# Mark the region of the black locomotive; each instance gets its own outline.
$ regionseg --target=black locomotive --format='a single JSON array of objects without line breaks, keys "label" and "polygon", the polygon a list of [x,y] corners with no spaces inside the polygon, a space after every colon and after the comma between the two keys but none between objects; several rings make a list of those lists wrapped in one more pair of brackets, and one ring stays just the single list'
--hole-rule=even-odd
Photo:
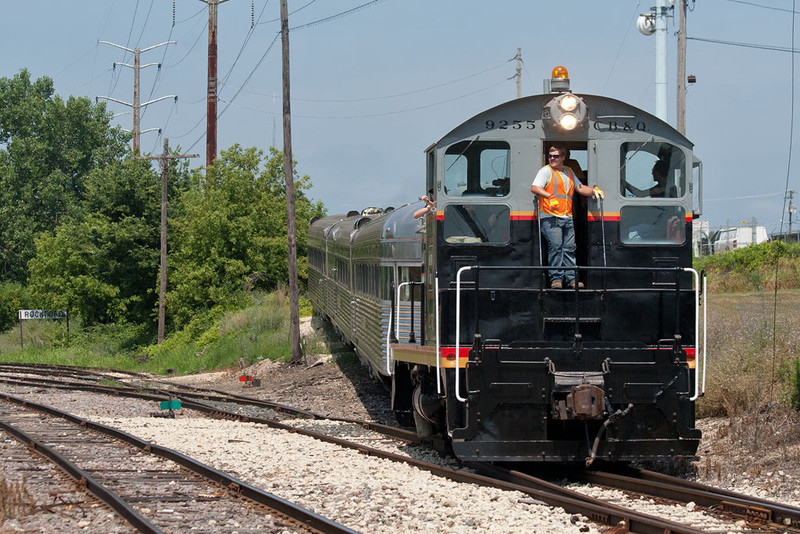
[{"label": "black locomotive", "polygon": [[[437,434],[448,437],[457,456],[466,461],[633,461],[695,455],[701,432],[694,427],[694,402],[703,390],[697,371],[699,315],[702,279],[692,268],[692,219],[697,217],[702,168],[686,138],[663,121],[628,104],[608,98],[570,93],[565,69],[555,68],[551,93],[517,99],[488,110],[464,122],[427,149],[426,192],[436,200],[436,208],[415,219],[422,201],[391,209],[373,209],[314,220],[309,231],[309,295],[317,312],[330,320],[373,372],[391,387],[393,408],[401,421],[415,426],[422,437]],[[531,183],[554,142],[570,150],[570,166],[583,182],[606,191],[605,200],[574,198],[577,276],[583,287],[551,289],[547,277],[547,253]],[[657,164],[667,176],[655,184],[652,170]]]}]

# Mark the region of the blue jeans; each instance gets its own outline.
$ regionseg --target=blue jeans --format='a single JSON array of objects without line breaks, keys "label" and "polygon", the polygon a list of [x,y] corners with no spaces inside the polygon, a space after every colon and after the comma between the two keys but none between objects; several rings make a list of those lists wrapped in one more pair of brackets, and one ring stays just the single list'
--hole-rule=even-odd
[{"label": "blue jeans", "polygon": [[[548,244],[548,262],[551,267],[574,267],[576,263],[575,252],[576,248],[573,218],[569,217],[565,218],[550,216],[541,218],[542,233]],[[565,279],[567,286],[575,281],[575,270],[554,269],[549,271],[550,282]]]}]

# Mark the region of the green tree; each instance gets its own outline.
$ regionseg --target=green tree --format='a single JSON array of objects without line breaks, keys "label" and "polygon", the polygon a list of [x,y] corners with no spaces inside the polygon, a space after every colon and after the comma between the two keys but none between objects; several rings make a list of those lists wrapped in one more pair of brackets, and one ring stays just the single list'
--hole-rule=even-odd
[{"label": "green tree", "polygon": [[[30,289],[43,305],[67,309],[80,315],[87,324],[123,321],[134,322],[152,322],[157,300],[160,241],[160,177],[146,161],[129,159],[91,172],[87,178],[82,211],[88,214],[84,218],[71,220],[59,226],[55,231],[43,233],[36,241],[37,255],[30,262]],[[177,184],[184,183],[181,172],[172,172]],[[170,192],[177,197],[181,185]]]},{"label": "green tree", "polygon": [[[168,311],[177,326],[182,327],[199,315],[238,306],[249,289],[271,289],[288,282],[288,273],[285,190],[282,154],[272,146],[265,162],[263,152],[255,148],[244,149],[235,145],[224,152],[206,172],[196,171],[192,185],[183,197],[179,214],[174,222],[174,244],[170,258],[170,280],[168,288]],[[323,205],[310,201],[304,192],[310,187],[310,177],[295,178],[298,262],[299,275],[304,278],[307,266],[306,234],[311,216],[324,214]]]},{"label": "green tree", "polygon": [[0,333],[8,331],[17,323],[18,314],[18,310],[23,309],[27,302],[27,294],[26,289],[17,283],[10,282],[6,283],[0,283]]},{"label": "green tree", "polygon": [[26,281],[26,263],[35,254],[34,240],[43,230],[51,230],[69,217],[77,214],[85,191],[84,180],[90,170],[120,159],[126,152],[127,134],[110,126],[110,115],[103,104],[93,104],[89,99],[70,97],[65,101],[55,94],[52,79],[45,77],[32,81],[26,69],[12,78],[0,78],[0,186],[0,280]]}]

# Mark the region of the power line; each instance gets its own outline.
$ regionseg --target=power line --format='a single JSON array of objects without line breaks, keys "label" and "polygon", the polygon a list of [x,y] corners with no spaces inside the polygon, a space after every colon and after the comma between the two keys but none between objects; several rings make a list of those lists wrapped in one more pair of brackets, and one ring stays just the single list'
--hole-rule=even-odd
[{"label": "power line", "polygon": [[137,47],[141,41],[143,35],[148,23],[150,15],[152,11],[153,5],[155,0],[151,0],[150,6],[148,9],[148,11],[143,24],[142,25],[141,30],[136,42],[137,42]]},{"label": "power line", "polygon": [[733,197],[720,198],[710,199],[703,199],[704,202],[724,201],[737,200],[742,200],[762,198],[772,197],[777,196],[782,196],[786,194],[783,191],[778,193],[771,193],[756,195],[745,196]]},{"label": "power line", "polygon": [[746,1],[742,0],[727,0],[728,2],[741,4],[748,5],[765,9],[793,13],[798,13],[792,9],[779,8],[777,7],[764,5]]},{"label": "power line", "polygon": [[800,50],[793,47],[780,47],[776,46],[755,44],[749,43],[735,42],[719,40],[694,37],[687,37],[687,40],[691,40],[733,46],[761,49],[775,51],[796,53],[800,52]]},{"label": "power line", "polygon": [[611,67],[606,81],[600,94],[606,94],[606,90],[610,81],[615,67],[618,61],[631,28],[635,25],[634,22],[638,15],[640,4],[638,1],[633,11],[633,15],[630,21],[626,27],[626,31],[623,37],[616,55]]},{"label": "power line", "polygon": [[185,19],[177,21],[176,24],[181,24],[195,18],[206,11],[206,9],[205,8],[201,8],[193,15],[192,15]]},{"label": "power line", "polygon": [[297,26],[290,29],[290,31],[294,31],[320,25],[354,13],[375,5],[385,0],[373,0],[366,3],[346,11],[309,23]]},{"label": "power line", "polygon": [[[255,26],[258,25],[258,21],[252,25],[250,29],[247,33],[239,50],[236,57],[233,62],[231,66],[226,74],[222,79],[220,83],[224,86],[231,75],[236,65],[241,57],[251,38],[254,33]],[[261,11],[257,20],[259,21],[263,15],[269,2],[267,1],[264,5]]]},{"label": "power line", "polygon": [[[321,103],[354,103],[383,100],[402,97],[420,93],[443,87],[457,83],[503,67],[515,58],[513,58],[497,65],[469,75],[450,81],[423,88],[411,90],[401,93],[372,97],[353,99],[312,99],[292,98],[292,100],[298,102]],[[271,95],[255,91],[246,91],[252,94],[268,97]]]},{"label": "power line", "polygon": [[347,119],[370,118],[381,117],[416,111],[456,101],[479,93],[488,90],[506,83],[508,80],[504,79],[491,85],[466,94],[461,95],[453,98],[421,106],[382,113],[345,116],[314,116],[293,114],[295,117],[302,118],[327,119]]},{"label": "power line", "polygon": [[[272,41],[260,59],[250,72],[241,86],[219,114],[218,117],[222,116],[230,106],[250,80],[257,69],[261,64],[273,47],[276,42],[280,37],[280,33],[277,33]],[[199,138],[190,146],[188,150],[191,150],[202,138],[206,134],[201,134]]]},{"label": "power line", "polygon": [[205,22],[200,31],[194,42],[190,48],[182,58],[177,61],[177,62],[165,67],[169,68],[177,66],[185,60],[191,53],[195,49],[202,36],[206,35],[207,29],[207,22]]}]

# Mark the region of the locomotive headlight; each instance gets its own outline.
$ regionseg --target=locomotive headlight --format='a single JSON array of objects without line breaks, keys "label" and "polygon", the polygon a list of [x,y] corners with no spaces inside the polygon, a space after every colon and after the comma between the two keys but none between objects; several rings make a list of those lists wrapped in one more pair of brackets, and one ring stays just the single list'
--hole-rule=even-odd
[{"label": "locomotive headlight", "polygon": [[579,104],[578,99],[574,95],[570,94],[566,94],[558,99],[558,106],[562,111],[567,112],[572,112],[577,108]]},{"label": "locomotive headlight", "polygon": [[569,93],[563,93],[550,100],[543,108],[542,113],[543,124],[546,129],[572,132],[585,128],[588,117],[588,109],[584,100],[579,96]]},{"label": "locomotive headlight", "polygon": [[575,129],[579,122],[576,116],[570,113],[564,115],[559,119],[558,123],[561,128],[568,131]]}]

